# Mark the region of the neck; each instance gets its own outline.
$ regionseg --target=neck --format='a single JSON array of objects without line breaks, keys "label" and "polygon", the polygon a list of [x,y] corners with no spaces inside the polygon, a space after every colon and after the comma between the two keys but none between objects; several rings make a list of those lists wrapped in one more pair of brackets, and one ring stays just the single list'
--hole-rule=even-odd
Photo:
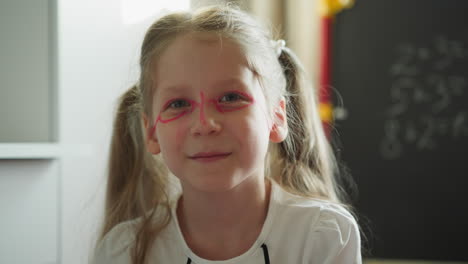
[{"label": "neck", "polygon": [[261,231],[267,214],[269,202],[269,197],[271,189],[271,183],[259,177],[250,177],[238,186],[226,192],[213,193],[199,192],[184,187],[183,195],[179,201],[177,212],[180,228],[188,245],[197,255],[208,258],[227,258],[236,256],[241,254],[250,248],[257,238]]}]

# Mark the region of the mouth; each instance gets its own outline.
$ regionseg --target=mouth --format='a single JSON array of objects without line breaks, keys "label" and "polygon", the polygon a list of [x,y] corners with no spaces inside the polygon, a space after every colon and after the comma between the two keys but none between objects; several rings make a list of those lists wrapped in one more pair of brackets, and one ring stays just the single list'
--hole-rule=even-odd
[{"label": "mouth", "polygon": [[196,161],[207,162],[215,161],[226,158],[227,157],[233,153],[227,152],[201,152],[189,157],[191,159]]}]

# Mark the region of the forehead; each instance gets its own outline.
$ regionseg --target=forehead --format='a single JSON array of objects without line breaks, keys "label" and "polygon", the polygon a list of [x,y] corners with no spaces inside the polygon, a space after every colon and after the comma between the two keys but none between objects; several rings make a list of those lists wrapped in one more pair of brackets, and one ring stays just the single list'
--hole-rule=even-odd
[{"label": "forehead", "polygon": [[188,87],[197,89],[205,89],[218,83],[222,83],[231,80],[231,84],[235,80],[248,86],[254,81],[254,77],[253,73],[250,69],[246,57],[238,45],[229,39],[219,37],[213,34],[205,33],[187,33],[176,38],[161,55],[157,61],[153,72],[152,72],[155,84],[156,93],[164,93],[172,87]]}]

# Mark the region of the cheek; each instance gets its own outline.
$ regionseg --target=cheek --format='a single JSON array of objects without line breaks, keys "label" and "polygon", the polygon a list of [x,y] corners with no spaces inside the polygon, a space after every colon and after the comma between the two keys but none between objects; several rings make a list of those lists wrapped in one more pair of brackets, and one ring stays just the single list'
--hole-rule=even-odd
[{"label": "cheek", "polygon": [[182,143],[184,140],[188,128],[186,127],[178,127],[176,130],[174,137],[175,137],[176,142]]},{"label": "cheek", "polygon": [[183,120],[173,122],[166,124],[160,124],[158,128],[159,135],[158,137],[163,155],[163,157],[165,153],[171,153],[175,151],[181,151],[183,143],[185,142],[185,139],[188,132],[188,126],[187,122],[179,122]]},{"label": "cheek", "polygon": [[237,124],[232,126],[233,131],[236,131],[236,138],[245,149],[253,153],[264,152],[268,144],[269,138],[269,131],[267,127],[266,121],[262,113],[257,113],[250,118],[246,119],[241,122],[237,122]]},{"label": "cheek", "polygon": [[250,125],[247,129],[243,131],[244,133],[242,134],[243,138],[241,142],[239,152],[241,155],[239,156],[241,163],[251,169],[255,168],[259,168],[264,166],[264,162],[266,155],[268,147],[268,139],[264,134],[265,129],[258,130],[258,125],[254,124],[250,124]]}]

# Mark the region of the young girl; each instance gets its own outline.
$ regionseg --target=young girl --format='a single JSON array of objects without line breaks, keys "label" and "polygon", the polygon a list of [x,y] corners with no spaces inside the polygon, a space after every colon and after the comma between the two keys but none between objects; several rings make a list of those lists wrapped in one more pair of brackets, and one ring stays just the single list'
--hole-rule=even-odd
[{"label": "young girl", "polygon": [[140,81],[122,96],[114,126],[109,167],[104,227],[94,255],[93,263],[134,264],[151,263],[361,263],[360,238],[359,228],[343,199],[343,194],[335,178],[335,163],[332,152],[323,133],[313,89],[306,81],[298,60],[282,41],[275,41],[267,31],[248,15],[232,6],[203,8],[193,13],[174,13],[161,18],[149,28],[143,42],[140,62],[141,72]]}]

